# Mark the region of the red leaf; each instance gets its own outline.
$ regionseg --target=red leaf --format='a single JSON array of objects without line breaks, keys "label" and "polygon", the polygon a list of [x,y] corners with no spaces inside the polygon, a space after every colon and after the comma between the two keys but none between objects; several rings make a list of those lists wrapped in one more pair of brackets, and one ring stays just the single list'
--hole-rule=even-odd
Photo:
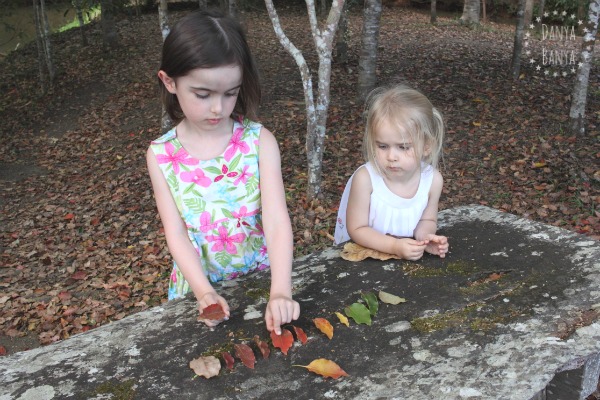
[{"label": "red leaf", "polygon": [[293,326],[294,329],[298,340],[300,340],[302,344],[304,344],[306,343],[308,339],[306,334],[303,329],[299,327]]},{"label": "red leaf", "polygon": [[64,218],[66,220],[71,220],[76,216],[72,213],[69,213],[65,215]]},{"label": "red leaf", "polygon": [[282,329],[281,335],[277,335],[274,330],[270,332],[270,336],[273,342],[273,346],[281,349],[281,350],[286,356],[289,349],[293,345],[294,337],[290,331],[286,329]]},{"label": "red leaf", "polygon": [[220,304],[211,304],[202,310],[202,312],[199,316],[200,319],[203,319],[219,321],[224,319],[226,315],[223,310],[223,309]]},{"label": "red leaf", "polygon": [[232,355],[228,352],[222,352],[222,356],[228,369],[232,370],[234,365],[235,361]]},{"label": "red leaf", "polygon": [[72,275],[71,274],[71,279],[78,280],[84,280],[86,277],[87,276],[85,272],[81,271],[77,271],[77,272]]},{"label": "red leaf", "polygon": [[7,351],[5,347],[4,346],[0,346],[0,356],[5,356],[7,353]]},{"label": "red leaf", "polygon": [[242,344],[235,344],[234,346],[235,350],[235,354],[242,362],[245,365],[249,368],[254,369],[254,365],[256,361],[254,354],[252,350],[248,345]]},{"label": "red leaf", "polygon": [[270,349],[267,343],[261,340],[258,336],[254,336],[254,340],[258,347],[263,357],[263,359],[267,359],[269,357],[270,353]]}]

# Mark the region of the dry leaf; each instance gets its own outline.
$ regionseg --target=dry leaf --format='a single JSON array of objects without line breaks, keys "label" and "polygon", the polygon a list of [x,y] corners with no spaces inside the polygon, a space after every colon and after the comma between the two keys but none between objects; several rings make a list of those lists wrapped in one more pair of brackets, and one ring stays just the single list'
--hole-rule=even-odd
[{"label": "dry leaf", "polygon": [[231,370],[233,368],[235,361],[232,355],[228,352],[222,352],[222,356],[226,365],[227,368]]},{"label": "dry leaf", "polygon": [[256,361],[254,354],[252,350],[248,345],[244,344],[235,344],[234,346],[235,350],[235,354],[242,362],[245,365],[249,368],[254,369],[254,365]]},{"label": "dry leaf", "polygon": [[297,338],[302,344],[306,344],[306,343],[308,339],[306,334],[302,328],[298,327],[292,325],[296,334]]},{"label": "dry leaf", "polygon": [[281,329],[281,335],[277,335],[273,329],[270,334],[274,347],[279,348],[286,356],[289,349],[293,345],[294,338],[292,334],[289,330],[285,329]]},{"label": "dry leaf", "polygon": [[312,321],[314,322],[316,327],[323,333],[331,340],[333,336],[333,327],[327,319],[323,318],[316,318]]},{"label": "dry leaf", "polygon": [[210,378],[218,375],[221,368],[221,364],[219,360],[213,356],[208,356],[204,357],[200,357],[192,360],[189,364],[190,368],[194,370],[194,371],[198,376],[202,376],[206,378]]},{"label": "dry leaf", "polygon": [[348,327],[349,327],[349,322],[348,318],[339,312],[335,312],[335,313],[338,318],[340,322]]},{"label": "dry leaf", "polygon": [[201,314],[199,315],[198,320],[204,320],[202,319],[210,320],[219,321],[223,320],[226,316],[222,307],[220,304],[211,304],[203,309]]},{"label": "dry leaf", "polygon": [[341,252],[341,257],[345,260],[354,262],[363,260],[367,258],[372,258],[385,261],[391,259],[402,259],[398,256],[386,253],[380,252],[376,250],[366,248],[353,242],[347,242]]},{"label": "dry leaf", "polygon": [[312,361],[308,366],[296,365],[293,366],[301,367],[305,368],[312,372],[316,373],[325,377],[325,378],[330,377],[336,379],[342,376],[350,376],[334,362],[323,358]]},{"label": "dry leaf", "polygon": [[270,349],[267,343],[263,341],[256,335],[255,334],[254,339],[254,340],[261,353],[263,357],[263,359],[267,359],[269,357],[270,353]]}]

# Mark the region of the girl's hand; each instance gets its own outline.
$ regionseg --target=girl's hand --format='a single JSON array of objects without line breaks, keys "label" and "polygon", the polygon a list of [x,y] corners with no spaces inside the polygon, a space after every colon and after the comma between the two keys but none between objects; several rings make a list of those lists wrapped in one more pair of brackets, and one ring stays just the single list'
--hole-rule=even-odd
[{"label": "girl's hand", "polygon": [[300,312],[300,305],[290,297],[282,296],[271,296],[266,308],[265,319],[267,328],[270,332],[274,330],[277,335],[281,335],[281,325],[288,323],[299,318]]},{"label": "girl's hand", "polygon": [[212,327],[216,326],[223,321],[229,319],[230,314],[230,310],[228,305],[225,299],[216,293],[217,292],[212,291],[204,294],[198,301],[198,309],[199,313],[202,313],[202,310],[212,304],[220,304],[223,310],[226,315],[224,319],[220,320],[213,320],[201,319],[208,327]]},{"label": "girl's hand", "polygon": [[414,239],[408,238],[402,238],[396,240],[395,247],[395,254],[406,260],[416,261],[422,257],[425,250],[428,242],[425,240],[419,241]]},{"label": "girl's hand", "polygon": [[447,237],[433,234],[428,234],[426,240],[428,243],[425,249],[429,254],[437,255],[441,258],[445,257],[449,247]]}]

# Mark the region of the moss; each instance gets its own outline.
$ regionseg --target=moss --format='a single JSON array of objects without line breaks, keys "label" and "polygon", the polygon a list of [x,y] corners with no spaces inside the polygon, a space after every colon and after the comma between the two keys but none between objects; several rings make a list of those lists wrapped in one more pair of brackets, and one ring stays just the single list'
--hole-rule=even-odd
[{"label": "moss", "polygon": [[477,270],[478,270],[477,264],[471,261],[458,260],[447,264],[447,269],[448,273],[454,275],[466,276],[471,274]]},{"label": "moss", "polygon": [[420,332],[426,333],[451,327],[463,324],[467,320],[469,312],[475,307],[471,305],[459,310],[454,310],[428,317],[417,318],[411,321],[412,326]]},{"label": "moss", "polygon": [[247,289],[245,293],[250,298],[255,301],[262,299],[269,300],[270,295],[270,291],[269,287],[264,287],[265,283],[257,281],[251,281],[244,284],[244,288]]},{"label": "moss", "polygon": [[442,269],[434,268],[430,267],[426,267],[420,264],[407,262],[402,265],[402,270],[403,268],[404,273],[412,277],[419,278],[426,278],[431,277],[446,276],[446,271]]},{"label": "moss", "polygon": [[134,398],[135,394],[134,384],[134,380],[126,380],[128,381],[120,382],[108,381],[103,383],[96,388],[95,394],[108,394],[112,395],[110,399],[117,400],[130,400]]}]

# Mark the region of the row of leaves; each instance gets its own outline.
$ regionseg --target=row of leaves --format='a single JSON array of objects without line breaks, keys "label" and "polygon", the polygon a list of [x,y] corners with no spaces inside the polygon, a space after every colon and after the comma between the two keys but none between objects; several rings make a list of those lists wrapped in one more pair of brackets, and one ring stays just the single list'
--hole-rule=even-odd
[{"label": "row of leaves", "polygon": [[[361,296],[365,304],[356,302],[344,309],[345,315],[339,312],[334,312],[341,323],[349,327],[350,323],[347,317],[351,318],[358,324],[372,325],[372,319],[377,313],[379,309],[379,302],[374,293],[364,291]],[[303,345],[307,343],[308,337],[302,328],[289,324],[294,333],[289,329],[283,328],[279,336],[273,330],[270,335],[273,347],[280,349],[285,356],[296,340],[300,341]],[[336,362],[326,359],[320,358],[313,360],[309,365],[293,365],[293,366],[305,368],[326,378],[338,379],[342,376],[349,376]],[[189,365],[198,376],[209,378],[219,375],[221,368],[221,362],[216,356],[202,356],[192,360]],[[234,354],[246,367],[253,369],[256,362],[256,357],[251,347],[244,343],[236,343],[234,347]],[[220,305],[214,304],[204,308],[199,319],[221,320],[226,316]],[[334,334],[334,329],[331,323],[325,318],[314,318],[313,322],[317,328],[331,340]],[[382,302],[395,305],[407,300],[380,290],[378,297]],[[263,358],[267,359],[270,355],[270,348],[267,342],[261,340],[257,335],[253,339]],[[224,351],[220,353],[226,367],[230,370],[234,369],[235,359],[229,351]]]}]

